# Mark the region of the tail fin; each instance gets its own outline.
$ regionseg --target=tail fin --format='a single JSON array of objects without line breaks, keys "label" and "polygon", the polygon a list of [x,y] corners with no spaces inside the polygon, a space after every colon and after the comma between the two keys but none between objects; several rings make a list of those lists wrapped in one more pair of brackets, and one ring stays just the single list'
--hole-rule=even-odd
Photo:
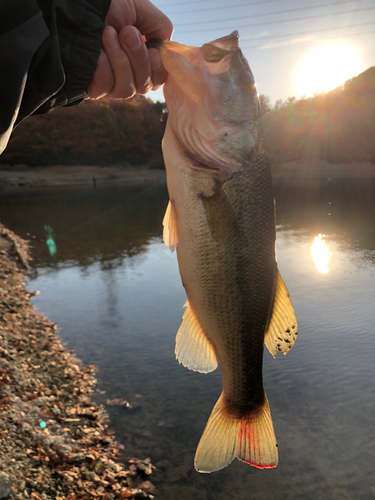
[{"label": "tail fin", "polygon": [[207,473],[219,470],[230,464],[235,457],[257,468],[272,468],[276,467],[278,460],[277,444],[268,402],[266,395],[264,405],[256,413],[252,413],[240,419],[231,416],[225,409],[223,401],[223,395],[221,395],[212,412],[197,448],[195,459],[195,467],[198,472]]}]

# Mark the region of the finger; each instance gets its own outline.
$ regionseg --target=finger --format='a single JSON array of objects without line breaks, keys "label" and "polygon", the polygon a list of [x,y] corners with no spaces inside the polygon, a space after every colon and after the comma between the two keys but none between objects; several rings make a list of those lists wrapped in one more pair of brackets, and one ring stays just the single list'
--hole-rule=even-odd
[{"label": "finger", "polygon": [[102,48],[100,54],[98,61],[97,67],[93,76],[93,78],[88,88],[88,95],[90,99],[99,99],[110,93],[115,84],[115,78],[111,66],[110,62],[107,55]]},{"label": "finger", "polygon": [[134,26],[125,26],[121,31],[119,35],[119,41],[123,50],[127,53],[132,69],[137,93],[144,94],[148,92],[152,87],[151,72],[151,68],[148,50],[139,31]]},{"label": "finger", "polygon": [[138,0],[130,3],[130,1],[121,3],[112,1],[106,19],[106,24],[114,27],[119,33],[125,25],[130,25],[134,26],[148,39],[153,38],[170,39],[173,31],[173,25],[169,18],[148,0]]},{"label": "finger", "polygon": [[151,68],[151,78],[153,85],[153,91],[160,87],[164,83],[166,79],[168,74],[162,64],[160,56],[158,50],[154,48],[148,49]]},{"label": "finger", "polygon": [[143,35],[148,39],[152,38],[169,39],[171,38],[173,31],[173,25],[171,21],[167,16],[148,0],[142,0],[135,3],[137,11],[137,19],[134,25],[138,28],[142,35]]},{"label": "finger", "polygon": [[131,97],[136,93],[136,89],[133,72],[129,58],[127,54],[123,49],[120,44],[118,35],[115,29],[111,26],[106,26],[103,32],[103,46],[108,57],[111,65],[115,80],[115,83],[111,91],[108,96],[113,99],[126,99]]}]

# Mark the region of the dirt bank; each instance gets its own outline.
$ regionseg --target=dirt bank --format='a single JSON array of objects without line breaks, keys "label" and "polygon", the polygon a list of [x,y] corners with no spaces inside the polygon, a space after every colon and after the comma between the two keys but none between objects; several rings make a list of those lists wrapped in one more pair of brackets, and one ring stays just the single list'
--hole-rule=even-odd
[{"label": "dirt bank", "polygon": [[154,488],[148,477],[153,469],[149,459],[143,460],[132,459],[126,467],[118,461],[122,449],[108,428],[108,418],[103,406],[96,405],[91,396],[96,383],[94,366],[82,366],[79,360],[65,350],[56,334],[57,326],[42,315],[37,314],[29,299],[33,293],[26,290],[24,280],[25,274],[28,270],[28,244],[0,224],[0,498],[17,499],[55,500],[154,498],[150,493]]},{"label": "dirt bank", "polygon": [[[106,167],[92,166],[62,166],[40,167],[30,167],[22,166],[0,167],[0,189],[66,185],[89,184],[93,185],[95,181],[97,186],[121,183],[141,183],[139,182],[165,183],[165,170],[152,170],[140,167],[135,168],[131,167],[111,166]],[[292,184],[308,184],[335,179],[370,179],[375,180],[375,165],[371,162],[331,164],[323,160],[294,160],[282,163],[272,162],[272,173],[276,182]]]},{"label": "dirt bank", "polygon": [[16,188],[50,186],[87,184],[106,185],[123,182],[128,183],[150,182],[165,183],[165,170],[152,170],[140,167],[138,168],[114,166],[107,167],[91,166],[62,166],[40,167],[30,167],[22,166],[0,167],[0,188]]}]

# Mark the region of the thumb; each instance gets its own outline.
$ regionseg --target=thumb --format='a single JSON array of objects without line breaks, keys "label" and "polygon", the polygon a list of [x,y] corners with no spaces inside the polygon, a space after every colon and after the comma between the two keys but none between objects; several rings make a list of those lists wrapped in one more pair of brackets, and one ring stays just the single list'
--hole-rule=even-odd
[{"label": "thumb", "polygon": [[163,39],[170,39],[173,32],[173,25],[171,21],[167,16],[148,0],[142,0],[135,2],[136,14],[136,19],[135,26],[146,39],[156,38]]}]

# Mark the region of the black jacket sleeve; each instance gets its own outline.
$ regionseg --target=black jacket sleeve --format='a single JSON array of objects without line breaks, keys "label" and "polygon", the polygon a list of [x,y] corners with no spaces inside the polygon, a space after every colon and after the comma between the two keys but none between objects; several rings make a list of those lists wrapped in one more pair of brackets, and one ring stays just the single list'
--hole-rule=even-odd
[{"label": "black jacket sleeve", "polygon": [[86,95],[86,91],[95,70],[100,51],[102,31],[110,0],[0,0],[0,154],[5,149],[14,126],[33,113],[45,113],[58,106],[65,106],[81,102]]}]

